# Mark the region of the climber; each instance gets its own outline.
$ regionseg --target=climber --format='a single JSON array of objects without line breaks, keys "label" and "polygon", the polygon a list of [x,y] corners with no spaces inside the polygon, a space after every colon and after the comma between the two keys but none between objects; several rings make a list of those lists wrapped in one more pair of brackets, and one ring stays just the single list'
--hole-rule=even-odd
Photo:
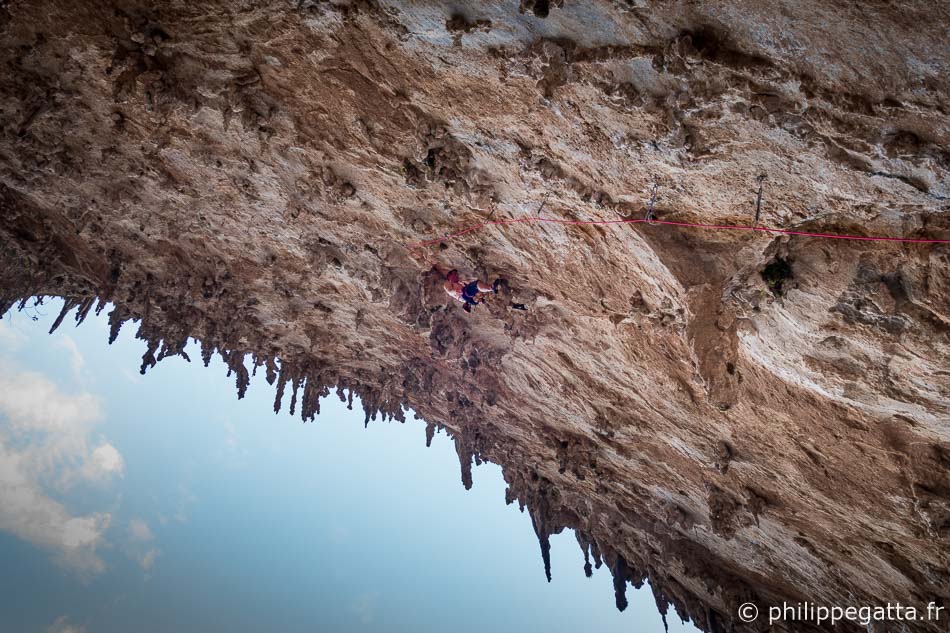
[{"label": "climber", "polygon": [[462,281],[457,270],[453,269],[445,274],[446,282],[442,285],[447,294],[456,300],[464,304],[463,309],[470,313],[473,306],[483,302],[482,296],[489,293],[496,294],[503,281],[499,277],[490,286],[476,279],[468,279]]}]

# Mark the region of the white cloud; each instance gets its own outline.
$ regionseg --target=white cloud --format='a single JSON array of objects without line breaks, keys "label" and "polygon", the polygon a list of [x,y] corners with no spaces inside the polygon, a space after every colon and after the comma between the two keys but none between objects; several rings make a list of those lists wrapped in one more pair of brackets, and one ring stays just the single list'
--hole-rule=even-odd
[{"label": "white cloud", "polygon": [[85,427],[102,417],[98,399],[88,393],[73,395],[64,394],[50,381],[38,373],[17,370],[8,361],[0,360],[0,414],[4,415],[11,427],[15,430],[45,431],[49,433],[62,433],[75,434],[76,427]]},{"label": "white cloud", "polygon": [[65,615],[58,618],[51,626],[47,628],[47,633],[85,633],[86,629],[85,627],[76,626],[69,623],[69,618]]},{"label": "white cloud", "polygon": [[113,476],[121,476],[124,469],[124,461],[121,455],[114,446],[106,442],[97,447],[85,460],[82,471],[84,476],[90,480],[100,480],[107,479]]},{"label": "white cloud", "polygon": [[52,549],[66,562],[83,571],[98,572],[103,569],[103,565],[95,551],[112,517],[107,513],[79,517],[71,516],[63,505],[49,497],[27,474],[29,469],[24,467],[24,457],[12,451],[0,441],[0,529],[10,532],[41,547]]},{"label": "white cloud", "polygon": [[66,394],[41,374],[21,370],[0,358],[0,528],[36,545],[53,551],[59,559],[81,571],[95,573],[103,570],[104,565],[96,552],[111,521],[110,513],[93,513],[76,517],[60,502],[50,496],[45,488],[52,486],[61,492],[67,490],[80,481],[105,481],[122,473],[124,465],[121,455],[115,447],[103,440],[93,449],[89,438],[94,426],[101,418],[101,407],[97,398],[88,393]]},{"label": "white cloud", "polygon": [[153,534],[147,522],[138,518],[130,520],[130,534],[133,539],[139,541],[149,541],[154,538]]},{"label": "white cloud", "polygon": [[129,556],[138,563],[141,568],[145,571],[147,576],[161,552],[158,548],[153,546],[154,535],[149,525],[143,518],[133,518],[129,523],[129,541],[124,549]]},{"label": "white cloud", "polygon": [[157,548],[151,548],[139,558],[139,563],[143,570],[147,572],[151,570],[157,557],[159,556],[160,552]]}]

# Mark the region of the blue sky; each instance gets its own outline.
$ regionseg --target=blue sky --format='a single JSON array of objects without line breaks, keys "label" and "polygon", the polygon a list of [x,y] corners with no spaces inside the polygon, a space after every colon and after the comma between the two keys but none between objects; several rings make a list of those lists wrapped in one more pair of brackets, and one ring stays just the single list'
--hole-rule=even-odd
[{"label": "blue sky", "polygon": [[[177,358],[165,360],[143,377],[137,371],[144,344],[134,339],[135,326],[127,324],[116,343],[108,347],[107,311],[74,329],[70,316],[52,337],[46,333],[61,304],[52,301],[35,311],[12,312],[0,320],[0,561],[0,630],[11,633],[242,632],[351,632],[616,631],[649,633],[664,630],[649,590],[629,590],[630,608],[617,613],[609,574],[604,567],[585,579],[582,558],[571,531],[552,537],[552,584],[547,584],[529,517],[503,502],[505,485],[495,464],[475,468],[473,490],[462,489],[454,446],[441,433],[426,450],[423,422],[362,424],[362,412],[328,398],[315,425],[272,413],[273,392],[259,374],[241,402],[223,364],[215,359],[209,368]],[[671,631],[695,631],[671,614]]]}]

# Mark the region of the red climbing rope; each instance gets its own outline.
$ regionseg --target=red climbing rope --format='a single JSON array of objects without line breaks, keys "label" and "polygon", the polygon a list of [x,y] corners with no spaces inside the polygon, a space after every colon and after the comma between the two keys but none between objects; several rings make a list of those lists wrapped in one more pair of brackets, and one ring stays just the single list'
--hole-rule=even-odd
[{"label": "red climbing rope", "polygon": [[907,238],[901,237],[819,233],[757,226],[739,225],[723,225],[640,219],[586,220],[575,220],[539,217],[526,217],[514,219],[486,221],[441,237],[408,244],[410,250],[442,242],[495,225],[506,225],[524,223],[549,223],[571,225],[591,225],[636,224],[643,223],[715,230],[739,230],[830,239],[858,241],[875,241],[930,244],[950,244],[950,239]]}]

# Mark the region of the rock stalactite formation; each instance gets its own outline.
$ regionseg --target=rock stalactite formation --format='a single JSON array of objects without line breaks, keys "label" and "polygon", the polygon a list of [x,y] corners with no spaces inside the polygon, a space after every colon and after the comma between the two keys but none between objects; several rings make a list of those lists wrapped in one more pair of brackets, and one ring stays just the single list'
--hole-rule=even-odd
[{"label": "rock stalactite formation", "polygon": [[[950,604],[950,247],[856,242],[646,226],[495,226],[418,250],[406,245],[483,221],[536,215],[585,220],[643,216],[695,222],[766,225],[843,233],[950,238],[950,60],[945,31],[950,11],[945,3],[766,0],[730,5],[676,1],[499,1],[460,4],[392,0],[180,2],[0,1],[0,309],[33,304],[33,297],[65,297],[58,326],[111,306],[112,339],[131,320],[146,345],[142,372],[198,338],[204,363],[219,353],[234,375],[239,398],[259,368],[276,390],[275,404],[313,420],[324,396],[359,397],[370,418],[402,419],[408,407],[455,438],[465,487],[472,486],[472,464],[501,463],[512,501],[529,510],[549,574],[549,535],[573,527],[588,563],[614,573],[618,608],[626,605],[625,588],[649,581],[665,618],[669,607],[707,631],[764,630],[737,619],[737,605],[808,601],[827,605]],[[498,298],[469,315],[447,303],[432,261],[508,285]],[[906,630],[941,631],[942,623],[917,621]],[[810,631],[809,623],[785,623],[786,631]]]}]

